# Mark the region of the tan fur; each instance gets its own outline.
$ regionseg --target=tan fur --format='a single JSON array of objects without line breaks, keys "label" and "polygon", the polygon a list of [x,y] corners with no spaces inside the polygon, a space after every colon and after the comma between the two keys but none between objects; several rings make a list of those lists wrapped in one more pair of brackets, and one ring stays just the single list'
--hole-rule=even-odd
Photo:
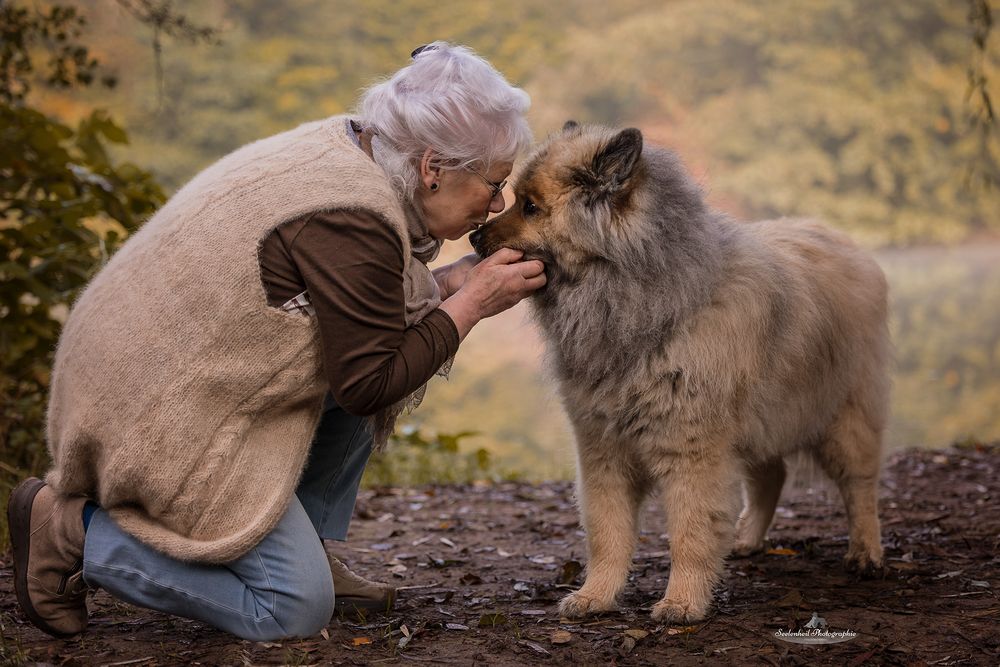
[{"label": "tan fur", "polygon": [[584,587],[563,599],[559,611],[570,618],[615,608],[636,546],[638,506],[656,488],[665,507],[671,544],[671,572],[665,595],[653,608],[653,619],[687,623],[705,617],[728,552],[746,555],[761,550],[785,477],[783,457],[797,450],[809,451],[838,485],[847,508],[850,538],[847,564],[867,570],[882,566],[876,491],[889,385],[885,278],[875,262],[844,235],[810,221],[782,220],[740,225],[709,209],[673,154],[641,143],[639,132],[570,127],[538,150],[516,183],[518,203],[475,236],[476,249],[485,256],[505,245],[545,260],[550,283],[534,298],[535,314],[549,342],[550,361],[575,432],[578,458],[578,496],[590,557]]}]

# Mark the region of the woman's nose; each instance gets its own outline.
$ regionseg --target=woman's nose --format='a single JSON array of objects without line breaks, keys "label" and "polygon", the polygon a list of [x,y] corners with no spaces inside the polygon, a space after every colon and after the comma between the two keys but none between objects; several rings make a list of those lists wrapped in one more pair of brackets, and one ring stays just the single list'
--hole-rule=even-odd
[{"label": "woman's nose", "polygon": [[506,206],[503,192],[499,192],[496,196],[491,199],[488,212],[493,213],[499,213],[503,211]]}]

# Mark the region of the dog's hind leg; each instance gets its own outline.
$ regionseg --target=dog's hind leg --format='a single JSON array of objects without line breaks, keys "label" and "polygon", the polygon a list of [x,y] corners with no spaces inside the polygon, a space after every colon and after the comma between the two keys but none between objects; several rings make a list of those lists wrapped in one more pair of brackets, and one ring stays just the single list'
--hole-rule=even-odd
[{"label": "dog's hind leg", "polygon": [[877,504],[877,488],[881,458],[881,427],[878,417],[873,417],[854,401],[850,399],[835,420],[826,437],[815,452],[817,461],[837,485],[845,503],[849,530],[849,548],[845,560],[845,566],[864,575],[876,574],[882,569],[883,558]]},{"label": "dog's hind leg", "polygon": [[606,454],[614,447],[601,446],[598,451],[579,451],[578,492],[581,514],[587,540],[588,560],[585,584],[577,591],[560,600],[559,612],[567,618],[577,618],[593,613],[617,609],[617,597],[625,585],[637,539],[639,506],[645,493],[645,483],[637,478],[620,458]]},{"label": "dog's hind leg", "polygon": [[744,506],[736,526],[736,540],[733,552],[739,556],[747,556],[762,550],[767,530],[771,523],[786,476],[785,462],[780,457],[766,461],[747,464],[744,491]]},{"label": "dog's hind leg", "polygon": [[723,571],[725,555],[732,549],[734,528],[739,507],[739,490],[740,476],[737,463],[729,452],[719,452],[718,456],[701,455],[681,457],[673,464],[662,485],[670,539],[671,569],[665,596],[653,606],[652,620],[674,623],[694,622],[704,617],[711,605],[712,592]]}]

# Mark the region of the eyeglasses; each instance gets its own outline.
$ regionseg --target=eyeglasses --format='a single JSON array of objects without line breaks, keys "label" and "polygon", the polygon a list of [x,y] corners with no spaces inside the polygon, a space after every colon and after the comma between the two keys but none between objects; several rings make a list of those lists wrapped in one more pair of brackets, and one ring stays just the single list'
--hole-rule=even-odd
[{"label": "eyeglasses", "polygon": [[491,192],[490,200],[491,201],[497,197],[507,185],[507,178],[498,183],[488,180],[485,175],[470,167],[466,166],[465,168],[476,175],[490,188]]}]

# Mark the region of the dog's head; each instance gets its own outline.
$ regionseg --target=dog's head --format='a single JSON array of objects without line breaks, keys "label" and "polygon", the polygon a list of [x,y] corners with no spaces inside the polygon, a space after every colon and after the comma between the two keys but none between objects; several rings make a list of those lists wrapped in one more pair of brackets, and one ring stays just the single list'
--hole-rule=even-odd
[{"label": "dog's head", "polygon": [[639,130],[631,128],[618,131],[602,127],[578,125],[571,121],[532,155],[516,180],[514,205],[473,234],[470,239],[478,254],[485,258],[503,246],[523,251],[527,259],[539,259],[545,262],[550,281],[560,274],[576,275],[586,264],[598,261],[615,261],[623,247],[635,241],[628,227],[641,198],[640,189],[647,175],[643,154],[643,137]]}]

